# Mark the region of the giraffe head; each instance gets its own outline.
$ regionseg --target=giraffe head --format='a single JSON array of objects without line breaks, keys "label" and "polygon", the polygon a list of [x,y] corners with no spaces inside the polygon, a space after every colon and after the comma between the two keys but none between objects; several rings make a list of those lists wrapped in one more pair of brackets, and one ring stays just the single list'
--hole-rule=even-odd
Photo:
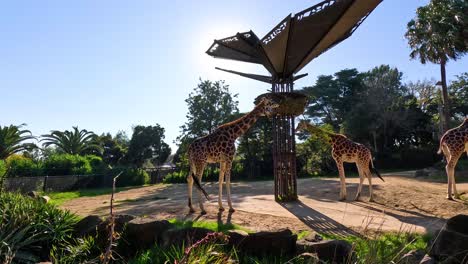
[{"label": "giraffe head", "polygon": [[308,126],[309,124],[307,120],[300,120],[297,126],[296,131],[296,132],[303,131],[307,131]]},{"label": "giraffe head", "polygon": [[275,111],[275,109],[279,107],[280,105],[276,103],[272,100],[268,98],[264,97],[263,97],[258,104],[257,107],[259,107],[261,116],[265,116],[269,118],[272,117]]}]

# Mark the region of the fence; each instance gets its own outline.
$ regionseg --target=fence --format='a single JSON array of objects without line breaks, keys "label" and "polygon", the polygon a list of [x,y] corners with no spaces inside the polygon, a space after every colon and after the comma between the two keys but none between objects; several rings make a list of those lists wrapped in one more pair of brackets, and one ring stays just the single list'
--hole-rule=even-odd
[{"label": "fence", "polygon": [[160,183],[163,181],[164,177],[173,172],[176,170],[175,167],[161,167],[159,168],[152,168],[150,169],[146,168],[145,171],[149,174],[150,178],[150,183],[153,184]]},{"label": "fence", "polygon": [[16,191],[24,193],[32,191],[42,191],[46,192],[57,191],[57,192],[75,190],[80,189],[109,187],[112,183],[112,175],[68,175],[66,176],[50,176],[28,177],[20,177],[6,178],[4,181],[4,187],[6,191]]}]

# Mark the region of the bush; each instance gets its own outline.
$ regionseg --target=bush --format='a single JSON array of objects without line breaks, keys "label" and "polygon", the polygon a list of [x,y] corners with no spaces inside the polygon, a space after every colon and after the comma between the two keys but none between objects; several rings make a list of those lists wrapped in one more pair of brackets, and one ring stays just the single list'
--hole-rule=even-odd
[{"label": "bush", "polygon": [[184,171],[180,170],[182,171],[176,171],[169,173],[164,177],[163,182],[164,183],[185,183],[187,182],[186,178],[188,174],[189,173]]},{"label": "bush", "polygon": [[31,159],[20,155],[11,155],[7,160],[7,166],[9,167],[8,176],[12,177],[31,176],[39,176],[43,174],[43,167],[41,163],[39,162],[35,162]]},{"label": "bush", "polygon": [[131,168],[115,168],[110,171],[111,175],[116,175],[122,171],[122,173],[117,180],[116,185],[117,187],[136,186],[147,184],[149,183],[150,179],[150,178],[147,172],[141,169]]},{"label": "bush", "polygon": [[77,221],[76,216],[67,211],[63,211],[50,204],[45,204],[39,201],[29,197],[25,197],[17,193],[3,192],[0,195],[0,227],[0,263],[34,263],[44,260],[48,260],[50,251],[54,246],[59,246],[65,244],[71,239],[73,228]]},{"label": "bush", "polygon": [[93,170],[89,160],[85,157],[79,155],[61,154],[50,155],[50,157],[44,161],[44,171],[47,175],[51,176],[74,175],[81,175],[92,174]]},{"label": "bush", "polygon": [[0,179],[4,176],[7,171],[7,170],[5,162],[6,161],[0,160]]},{"label": "bush", "polygon": [[86,161],[87,159],[92,169],[92,174],[100,174],[104,173],[107,169],[107,167],[102,158],[98,156],[94,155],[86,155],[85,157]]}]

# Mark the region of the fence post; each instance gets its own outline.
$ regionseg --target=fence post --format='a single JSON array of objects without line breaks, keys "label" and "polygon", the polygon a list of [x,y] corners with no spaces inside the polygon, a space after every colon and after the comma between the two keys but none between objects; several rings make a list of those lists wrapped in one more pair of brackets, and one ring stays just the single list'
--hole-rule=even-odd
[{"label": "fence post", "polygon": [[44,194],[46,192],[47,182],[48,176],[47,174],[44,178],[43,189]]}]

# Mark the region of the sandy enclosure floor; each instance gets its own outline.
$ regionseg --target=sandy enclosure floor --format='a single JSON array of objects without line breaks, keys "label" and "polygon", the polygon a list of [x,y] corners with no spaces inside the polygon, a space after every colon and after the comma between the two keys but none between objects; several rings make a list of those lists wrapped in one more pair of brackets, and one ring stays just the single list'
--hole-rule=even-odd
[{"label": "sandy enclosure floor", "polygon": [[[195,203],[196,213],[188,214],[186,184],[156,185],[119,192],[115,196],[117,213],[134,215],[158,219],[178,218],[188,220],[206,220],[239,224],[251,230],[274,230],[286,228],[296,231],[307,230],[338,235],[350,235],[365,229],[387,231],[400,231],[431,232],[442,227],[446,219],[457,214],[468,214],[468,203],[460,200],[452,201],[445,199],[446,183],[430,182],[403,174],[401,175],[385,175],[385,182],[373,179],[375,202],[368,203],[368,186],[364,185],[360,201],[352,201],[357,190],[358,178],[347,178],[348,202],[338,202],[339,182],[338,178],[298,179],[299,202],[276,204],[273,195],[273,181],[242,182],[232,183],[233,204],[236,210],[234,213],[218,212],[217,201],[218,188],[217,183],[207,183],[203,185],[211,196],[211,202],[204,202],[208,215],[200,216],[195,192]],[[66,202],[62,207],[83,216],[91,214],[106,215],[109,211],[110,194],[93,197],[83,197]],[[457,184],[459,192],[468,192],[468,183]],[[227,208],[226,196],[224,191],[224,207]]]}]

